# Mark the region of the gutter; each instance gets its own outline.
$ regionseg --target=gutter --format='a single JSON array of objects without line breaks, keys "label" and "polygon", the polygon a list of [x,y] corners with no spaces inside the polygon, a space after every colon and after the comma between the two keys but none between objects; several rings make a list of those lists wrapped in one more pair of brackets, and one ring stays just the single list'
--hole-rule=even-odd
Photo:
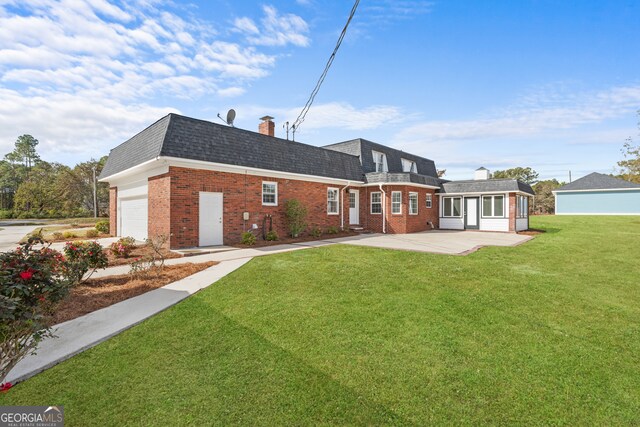
[{"label": "gutter", "polygon": [[384,184],[380,183],[379,188],[382,193],[382,214],[383,218],[382,223],[382,230],[383,234],[386,234],[386,193],[383,189],[383,185]]}]

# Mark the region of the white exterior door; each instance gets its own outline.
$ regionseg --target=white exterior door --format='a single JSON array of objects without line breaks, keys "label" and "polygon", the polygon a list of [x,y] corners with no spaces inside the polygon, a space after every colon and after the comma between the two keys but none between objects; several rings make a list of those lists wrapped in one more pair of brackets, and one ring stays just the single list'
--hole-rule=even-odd
[{"label": "white exterior door", "polygon": [[124,237],[132,237],[137,240],[141,241],[147,238],[148,226],[148,206],[147,197],[141,197],[143,198],[121,199],[120,202],[120,210],[119,214],[120,222],[120,229],[119,236]]},{"label": "white exterior door", "polygon": [[479,202],[477,196],[472,198],[464,198],[464,213],[465,229],[479,229],[478,208]]},{"label": "white exterior door", "polygon": [[201,192],[199,194],[199,246],[211,246],[223,244],[223,193]]},{"label": "white exterior door", "polygon": [[349,190],[349,225],[360,225],[359,216],[359,190]]}]

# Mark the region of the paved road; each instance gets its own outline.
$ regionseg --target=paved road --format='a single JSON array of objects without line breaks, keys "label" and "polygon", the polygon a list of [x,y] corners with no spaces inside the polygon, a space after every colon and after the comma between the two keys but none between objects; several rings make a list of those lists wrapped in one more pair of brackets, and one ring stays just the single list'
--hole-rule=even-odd
[{"label": "paved road", "polygon": [[0,232],[0,252],[5,252],[14,249],[18,246],[20,240],[27,234],[40,227],[36,225],[26,226],[9,226],[5,223],[0,223],[0,228],[4,228]]}]

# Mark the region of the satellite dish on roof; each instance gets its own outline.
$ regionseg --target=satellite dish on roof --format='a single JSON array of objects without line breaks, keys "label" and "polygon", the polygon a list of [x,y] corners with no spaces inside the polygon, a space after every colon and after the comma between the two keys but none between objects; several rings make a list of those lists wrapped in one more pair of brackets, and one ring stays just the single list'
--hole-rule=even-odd
[{"label": "satellite dish on roof", "polygon": [[223,119],[219,113],[217,115],[218,118],[223,121],[228,125],[234,127],[233,123],[235,119],[236,115],[236,113],[234,109],[230,109],[227,114],[226,119],[227,120]]},{"label": "satellite dish on roof", "polygon": [[236,112],[234,109],[230,109],[227,114],[227,120],[226,120],[228,125],[232,126],[236,116]]}]

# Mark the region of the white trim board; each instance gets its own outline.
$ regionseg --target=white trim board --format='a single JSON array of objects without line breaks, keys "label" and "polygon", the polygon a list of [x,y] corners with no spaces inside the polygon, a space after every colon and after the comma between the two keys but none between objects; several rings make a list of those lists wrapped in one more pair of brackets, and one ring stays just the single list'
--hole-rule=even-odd
[{"label": "white trim board", "polygon": [[639,216],[640,212],[638,213],[557,213],[556,211],[555,215],[559,215],[570,216],[574,215],[577,216]]},{"label": "white trim board", "polygon": [[113,183],[134,174],[151,169],[155,166],[165,166],[156,175],[167,173],[169,167],[180,167],[185,168],[207,170],[240,174],[246,174],[254,176],[289,179],[332,184],[344,184],[357,186],[364,183],[364,181],[356,181],[338,178],[325,177],[288,172],[277,171],[248,167],[186,159],[164,156],[160,156],[123,171],[100,179],[99,181]]},{"label": "white trim board", "polygon": [[636,188],[622,188],[600,189],[594,189],[572,190],[553,190],[552,192],[553,194],[560,193],[587,192],[596,192],[617,191],[640,191],[640,187]]}]

